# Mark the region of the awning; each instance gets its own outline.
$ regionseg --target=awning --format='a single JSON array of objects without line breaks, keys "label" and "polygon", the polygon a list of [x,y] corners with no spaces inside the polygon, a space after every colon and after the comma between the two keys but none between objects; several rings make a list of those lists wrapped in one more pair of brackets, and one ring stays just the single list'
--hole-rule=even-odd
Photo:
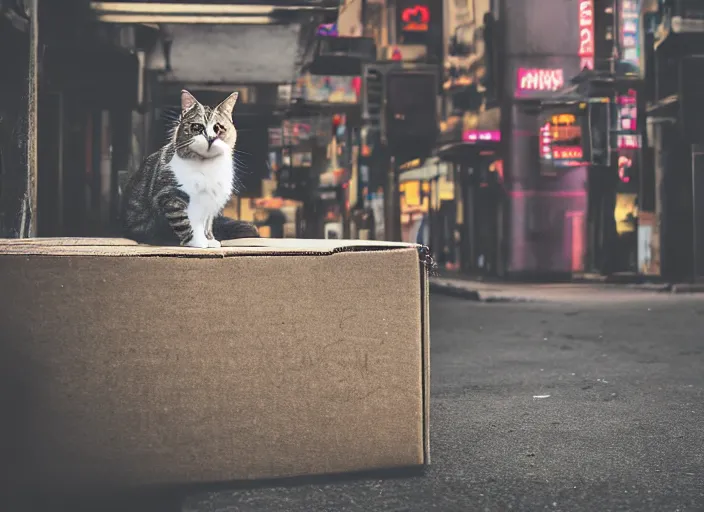
[{"label": "awning", "polygon": [[478,113],[476,125],[470,129],[466,129],[461,120],[455,124],[452,130],[448,130],[440,134],[438,141],[439,146],[451,145],[459,143],[465,143],[480,144],[486,142],[498,142],[500,139],[500,127],[501,111],[498,106]]},{"label": "awning", "polygon": [[663,121],[672,122],[676,121],[680,116],[680,112],[679,95],[671,95],[648,105],[646,109],[646,114],[651,123]]},{"label": "awning", "polygon": [[437,156],[426,159],[423,165],[417,168],[399,173],[399,182],[420,181],[429,181],[449,174],[450,170],[449,164],[442,162]]},{"label": "awning", "polygon": [[439,138],[435,155],[445,161],[454,162],[477,156],[480,152],[489,150],[494,151],[499,147],[501,132],[500,128],[501,112],[499,106],[480,112],[475,128],[468,130],[463,130],[461,125],[452,132],[452,137],[448,132]]},{"label": "awning", "polygon": [[623,84],[634,84],[642,81],[637,67],[627,61],[617,61],[615,68],[615,73],[585,69],[571,79],[567,85],[546,98],[540,100],[540,105],[566,105],[592,100],[602,97],[606,94],[610,96],[616,87]]}]

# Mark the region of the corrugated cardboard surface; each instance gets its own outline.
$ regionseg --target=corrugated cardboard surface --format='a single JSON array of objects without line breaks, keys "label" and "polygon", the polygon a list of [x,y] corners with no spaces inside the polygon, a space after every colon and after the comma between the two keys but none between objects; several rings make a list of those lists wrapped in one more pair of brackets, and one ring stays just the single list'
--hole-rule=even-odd
[{"label": "corrugated cardboard surface", "polygon": [[415,246],[306,242],[248,242],[261,247],[235,247],[203,251],[128,245],[120,241],[66,240],[0,242],[0,382],[2,478],[18,486],[30,483],[44,489],[191,483],[308,475],[418,465],[428,462],[427,414],[428,378],[427,300],[425,278]]}]

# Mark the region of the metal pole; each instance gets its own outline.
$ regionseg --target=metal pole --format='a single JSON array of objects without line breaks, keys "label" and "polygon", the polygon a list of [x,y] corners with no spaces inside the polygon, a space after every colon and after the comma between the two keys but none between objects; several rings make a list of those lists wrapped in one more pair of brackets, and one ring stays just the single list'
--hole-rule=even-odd
[{"label": "metal pole", "polygon": [[384,238],[388,241],[395,241],[396,234],[394,218],[395,216],[395,206],[396,204],[395,197],[398,193],[395,176],[396,161],[395,156],[391,155],[387,163],[387,176],[384,196],[385,208],[385,229]]},{"label": "metal pole", "polygon": [[63,163],[64,157],[64,93],[57,93],[58,105],[58,124],[57,128],[58,132],[58,154],[57,171],[58,176],[57,181],[57,218],[58,232],[62,235],[65,233],[64,228],[64,167]]},{"label": "metal pole", "polygon": [[699,185],[697,160],[704,157],[704,146],[695,143],[692,147],[692,154],[691,158],[692,162],[692,224],[693,264],[693,282],[696,282],[700,277],[700,260],[704,255],[700,254],[699,247],[701,242],[699,234],[698,212],[698,200],[699,195],[697,188]]}]

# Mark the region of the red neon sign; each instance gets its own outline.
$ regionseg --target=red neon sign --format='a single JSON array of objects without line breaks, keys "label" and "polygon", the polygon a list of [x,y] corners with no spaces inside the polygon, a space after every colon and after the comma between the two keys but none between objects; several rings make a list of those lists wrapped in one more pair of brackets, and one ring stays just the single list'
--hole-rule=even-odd
[{"label": "red neon sign", "polygon": [[583,152],[581,147],[573,146],[575,147],[553,147],[553,159],[558,160],[581,160],[583,157]]},{"label": "red neon sign", "polygon": [[579,46],[580,70],[585,68],[594,69],[594,11],[593,0],[580,0],[579,5]]},{"label": "red neon sign", "polygon": [[415,5],[415,6],[407,8],[402,11],[401,18],[403,22],[402,29],[403,31],[414,32],[427,32],[429,28],[430,16],[430,11],[428,7],[424,5]]},{"label": "red neon sign", "polygon": [[517,76],[517,87],[519,91],[554,92],[564,86],[564,74],[562,69],[535,69],[519,68]]}]

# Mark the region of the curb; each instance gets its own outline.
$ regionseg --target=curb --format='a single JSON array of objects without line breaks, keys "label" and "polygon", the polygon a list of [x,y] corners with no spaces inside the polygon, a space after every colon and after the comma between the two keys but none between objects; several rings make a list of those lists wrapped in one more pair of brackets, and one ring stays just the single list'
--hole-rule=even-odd
[{"label": "curb", "polygon": [[489,293],[484,295],[478,291],[473,289],[446,284],[435,283],[431,281],[429,289],[431,293],[477,302],[492,303],[516,303],[537,302],[533,299],[522,297],[514,296],[494,295]]},{"label": "curb", "polygon": [[435,293],[447,296],[473,301],[482,301],[479,292],[475,290],[446,284],[442,284],[430,281],[429,289],[431,293]]},{"label": "curb", "polygon": [[[490,292],[482,293],[475,289],[446,283],[438,283],[431,280],[429,288],[431,293],[477,302],[494,303],[514,303],[535,302],[535,299],[518,296],[495,295]],[[624,284],[619,286],[628,289],[646,292],[653,292],[677,294],[691,294],[704,293],[704,283],[657,284],[655,283],[642,283],[638,284]],[[603,283],[602,284],[612,285],[615,283]]]},{"label": "curb", "polygon": [[671,293],[676,294],[687,294],[704,293],[704,284],[700,283],[683,283],[672,285],[670,289]]},{"label": "curb", "polygon": [[667,293],[672,291],[673,287],[671,284],[640,283],[642,284],[631,284],[617,285],[630,289],[643,291],[660,292]]}]

